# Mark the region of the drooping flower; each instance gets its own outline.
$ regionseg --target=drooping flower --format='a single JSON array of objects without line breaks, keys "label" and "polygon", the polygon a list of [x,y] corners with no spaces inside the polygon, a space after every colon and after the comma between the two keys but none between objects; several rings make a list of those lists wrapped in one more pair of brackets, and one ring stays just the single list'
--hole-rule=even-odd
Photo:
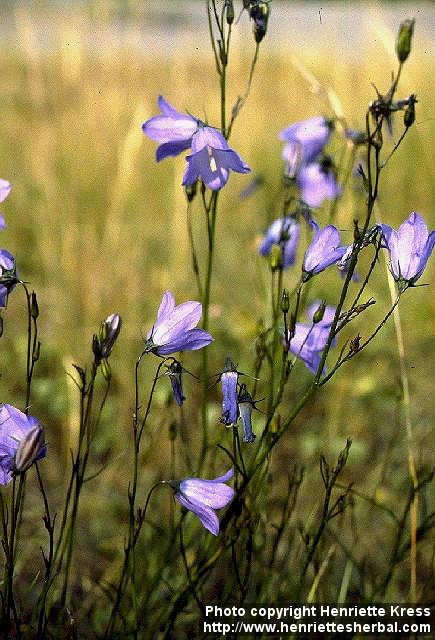
[{"label": "drooping flower", "polygon": [[28,416],[9,404],[2,404],[0,411],[0,484],[7,485],[11,480],[14,472],[24,472],[35,462],[46,455],[46,446],[44,440],[44,430],[36,418],[32,416]]},{"label": "drooping flower", "polygon": [[174,399],[178,406],[182,406],[184,401],[186,398],[183,393],[182,380],[183,367],[179,361],[173,360],[168,368],[167,374],[170,379]]},{"label": "drooping flower", "polygon": [[0,203],[4,201],[6,199],[10,192],[12,187],[11,183],[3,179],[0,179]]},{"label": "drooping flower", "polygon": [[276,220],[270,225],[259,248],[259,253],[264,256],[269,255],[273,245],[277,245],[281,248],[282,256],[282,264],[284,269],[294,264],[300,235],[300,224],[290,217],[284,217]]},{"label": "drooping flower", "polygon": [[[302,360],[308,369],[315,374],[319,366],[321,359],[323,350],[327,343],[330,330],[335,314],[336,309],[331,306],[325,306],[322,318],[318,322],[314,322],[316,313],[319,308],[319,302],[315,302],[309,308],[307,314],[312,324],[296,323],[293,338],[289,334],[290,346],[290,351],[297,357]],[[337,342],[335,337],[332,342],[332,346]]]},{"label": "drooping flower", "polygon": [[400,287],[413,286],[421,276],[431,255],[435,240],[435,231],[429,232],[424,220],[417,212],[412,212],[402,224],[397,231],[385,224],[380,225],[383,239],[390,256],[390,269],[394,278],[398,283]]},{"label": "drooping flower", "polygon": [[340,232],[332,225],[328,225],[321,229],[314,221],[311,223],[316,232],[305,254],[303,264],[303,277],[305,281],[312,276],[319,273],[331,265],[339,261],[347,250],[347,246],[339,246],[340,242]]},{"label": "drooping flower", "polygon": [[313,208],[318,207],[322,204],[325,199],[336,199],[341,193],[341,189],[336,181],[334,172],[329,162],[325,163],[314,162],[314,163],[303,165],[295,178],[301,193],[301,199],[309,206]]},{"label": "drooping flower", "polygon": [[[3,179],[0,179],[0,203],[4,201],[8,196],[12,187],[12,185],[7,181]],[[4,217],[0,213],[0,230],[5,229],[6,225]]]},{"label": "drooping flower", "polygon": [[253,443],[256,437],[252,429],[252,411],[255,405],[254,401],[245,384],[242,384],[238,395],[238,407],[243,429],[243,442],[248,443]]},{"label": "drooping flower", "polygon": [[227,426],[237,423],[238,414],[237,397],[238,372],[236,367],[230,358],[227,358],[225,362],[225,366],[220,378],[222,389],[222,411],[221,422]]},{"label": "drooping flower", "polygon": [[287,175],[294,177],[302,166],[314,162],[328,142],[331,134],[332,126],[331,122],[321,116],[317,116],[295,123],[286,128],[280,132],[279,138],[287,143],[283,150],[282,157],[287,163]]},{"label": "drooping flower", "polygon": [[152,117],[142,125],[142,129],[143,133],[153,140],[161,143],[156,152],[156,159],[159,161],[169,156],[176,156],[191,146],[192,137],[198,126],[198,121],[190,115],[180,113],[168,102],[162,96],[158,96],[158,104],[161,111],[161,115]]},{"label": "drooping flower", "polygon": [[198,516],[203,526],[215,536],[219,534],[219,521],[214,510],[224,508],[232,499],[234,495],[234,490],[224,483],[231,479],[233,475],[233,469],[230,469],[225,475],[211,480],[206,480],[198,478],[187,478],[181,481],[178,485],[175,497],[178,502],[184,507]]},{"label": "drooping flower", "polygon": [[225,185],[228,179],[230,169],[239,173],[249,173],[250,169],[246,163],[241,159],[235,151],[231,149],[221,132],[214,128],[206,126],[200,126],[192,138],[192,154],[186,157],[188,164],[182,182],[183,186],[193,185],[200,177],[211,190],[219,190]]},{"label": "drooping flower", "polygon": [[142,125],[143,132],[152,139],[161,143],[156,152],[157,162],[169,156],[175,156],[187,149],[191,148],[192,154],[186,157],[188,163],[182,182],[184,186],[193,185],[200,177],[211,190],[219,190],[226,184],[230,170],[242,173],[247,173],[251,170],[241,159],[235,151],[230,148],[225,138],[219,130],[206,125],[198,119],[188,114],[180,113],[161,96],[159,96],[158,102],[162,115],[152,117]]},{"label": "drooping flower", "polygon": [[148,334],[144,350],[162,356],[168,355],[179,351],[190,350],[196,350],[206,346],[213,341],[212,336],[202,329],[196,327],[202,315],[202,304],[195,301],[188,301],[175,307],[175,300],[171,292],[165,291],[157,315],[157,320]]},{"label": "drooping flower", "polygon": [[18,281],[15,259],[10,252],[4,249],[0,249],[0,308],[5,307],[7,303],[8,294],[14,289]]}]

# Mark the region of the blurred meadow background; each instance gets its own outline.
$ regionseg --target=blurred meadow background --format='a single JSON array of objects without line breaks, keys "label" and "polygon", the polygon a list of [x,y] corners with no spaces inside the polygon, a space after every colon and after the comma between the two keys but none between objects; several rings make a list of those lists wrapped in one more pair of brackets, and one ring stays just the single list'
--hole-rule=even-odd
[{"label": "blurred meadow background", "polygon": [[[208,36],[204,2],[114,0],[15,2],[2,0],[0,11],[0,177],[12,181],[13,189],[2,210],[9,226],[2,233],[2,245],[16,255],[19,274],[39,294],[41,355],[35,371],[31,413],[45,422],[49,453],[41,465],[50,483],[54,511],[59,507],[77,430],[78,395],[69,378],[73,364],[90,365],[92,335],[109,313],[118,312],[124,324],[112,357],[113,384],[95,446],[92,468],[104,471],[84,488],[80,511],[77,555],[81,557],[78,593],[91,612],[96,583],[113,580],[119,570],[127,502],[134,365],[165,289],[170,289],[179,301],[197,299],[186,226],[186,201],[181,182],[184,164],[180,157],[155,164],[155,145],[141,133],[141,123],[156,113],[159,93],[180,109],[219,125],[219,93]],[[250,198],[239,198],[253,177],[233,174],[222,194],[222,212],[218,220],[210,331],[216,340],[209,352],[212,372],[221,370],[226,355],[231,355],[241,371],[251,373],[258,322],[267,315],[270,276],[265,259],[257,254],[258,243],[269,222],[279,215],[279,193],[283,168],[278,132],[290,123],[319,114],[332,116],[331,101],[353,128],[364,128],[364,114],[376,91],[386,91],[396,64],[394,43],[400,21],[416,17],[413,51],[400,79],[399,96],[417,95],[416,122],[384,172],[376,215],[396,228],[414,209],[433,225],[434,192],[433,37],[435,10],[432,3],[284,2],[273,0],[267,37],[262,44],[250,96],[235,125],[231,141],[263,185]],[[402,414],[397,342],[392,320],[359,358],[344,367],[299,416],[276,453],[270,479],[272,496],[294,465],[306,467],[309,479],[289,535],[298,536],[299,521],[310,522],[317,510],[320,487],[318,459],[321,452],[333,461],[348,436],[353,442],[345,479],[387,508],[399,512],[409,485],[406,436]],[[420,287],[406,293],[400,307],[411,396],[411,414],[418,468],[428,470],[433,462],[432,402],[434,297],[432,287]],[[181,478],[192,473],[187,461],[197,459],[196,431],[201,428],[195,380],[185,380],[187,402],[182,412],[170,402],[170,381],[162,380],[156,391],[156,408],[149,423],[141,474],[144,488],[161,478]],[[10,297],[0,344],[0,400],[24,408],[26,300],[18,288]],[[369,502],[355,498],[354,508],[365,528],[348,526],[348,541],[373,575],[385,561],[393,524]],[[255,45],[246,12],[234,29],[229,74],[229,104],[244,92]],[[367,292],[377,300],[358,326],[363,334],[365,321],[372,327],[390,306],[384,256]],[[363,217],[364,195],[353,177],[340,201],[336,221],[338,228],[351,232],[353,217]],[[419,547],[418,583],[420,597],[428,598],[432,572],[431,541],[424,540]],[[44,539],[39,498],[32,503],[32,486],[28,486],[30,517],[22,524],[38,546]],[[389,593],[390,600],[407,600],[410,570],[405,553]],[[231,437],[219,423],[220,390],[211,388],[209,410],[216,443]],[[327,272],[316,286],[315,295],[333,303],[337,274]],[[259,509],[265,521],[256,544],[267,544],[268,528],[274,525],[273,499]],[[171,511],[171,499],[165,495],[151,505],[150,520]],[[194,203],[190,218],[197,238],[203,233],[202,209]],[[37,569],[36,559],[26,566],[26,550],[19,559],[21,571],[31,579]],[[300,364],[300,376],[293,381],[296,394],[311,374]],[[177,454],[171,453],[170,427],[178,424]],[[195,354],[186,354],[182,363],[194,372],[199,364]],[[341,583],[333,568],[324,595],[334,600],[330,585]],[[298,270],[285,272],[286,287],[297,284]],[[316,217],[326,225],[329,204],[325,203]],[[229,462],[221,456],[215,468],[218,476]],[[433,283],[433,268],[428,268],[421,282]],[[427,487],[419,508],[430,509]],[[264,418],[254,413],[254,429]]]}]

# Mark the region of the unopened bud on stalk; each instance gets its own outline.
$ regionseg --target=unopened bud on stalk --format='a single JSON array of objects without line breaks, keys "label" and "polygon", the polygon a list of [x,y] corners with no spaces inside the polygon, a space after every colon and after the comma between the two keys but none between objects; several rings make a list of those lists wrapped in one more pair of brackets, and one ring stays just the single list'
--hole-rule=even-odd
[{"label": "unopened bud on stalk", "polygon": [[290,304],[288,291],[285,288],[282,293],[281,305],[281,309],[284,314],[287,314],[289,310]]},{"label": "unopened bud on stalk", "polygon": [[408,19],[401,23],[396,44],[396,50],[399,62],[401,63],[405,62],[409,55],[410,54],[413,34],[415,19]]},{"label": "unopened bud on stalk", "polygon": [[249,14],[254,23],[253,28],[254,35],[256,43],[260,43],[266,34],[267,30],[268,20],[270,11],[268,2],[258,0],[250,5]]},{"label": "unopened bud on stalk", "polygon": [[226,0],[225,4],[226,8],[226,20],[228,25],[231,25],[234,21],[235,14],[234,13],[234,8],[233,1],[231,0]]},{"label": "unopened bud on stalk", "polygon": [[101,325],[97,340],[94,336],[93,350],[95,355],[104,360],[110,356],[113,346],[119,334],[121,327],[121,317],[117,314],[110,314]]},{"label": "unopened bud on stalk", "polygon": [[407,129],[408,128],[414,123],[415,119],[415,104],[417,101],[414,94],[409,97],[408,105],[404,113],[404,125]]},{"label": "unopened bud on stalk", "polygon": [[31,295],[30,313],[32,318],[37,319],[39,315],[39,308],[37,300],[36,293],[33,291]]},{"label": "unopened bud on stalk", "polygon": [[44,431],[40,424],[36,424],[33,428],[28,431],[20,442],[15,455],[15,470],[19,473],[23,473],[37,460],[45,446],[44,435]]},{"label": "unopened bud on stalk", "polygon": [[322,321],[325,312],[326,306],[326,301],[323,300],[315,312],[313,316],[313,324],[316,324]]},{"label": "unopened bud on stalk", "polygon": [[188,202],[192,202],[196,195],[197,189],[197,181],[193,183],[193,184],[185,186],[185,191]]}]

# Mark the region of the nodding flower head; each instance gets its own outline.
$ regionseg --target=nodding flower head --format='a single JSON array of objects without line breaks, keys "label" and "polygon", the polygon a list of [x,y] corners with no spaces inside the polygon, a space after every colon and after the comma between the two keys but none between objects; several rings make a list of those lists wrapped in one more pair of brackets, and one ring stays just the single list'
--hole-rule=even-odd
[{"label": "nodding flower head", "polygon": [[187,478],[183,480],[177,485],[177,489],[175,495],[176,500],[184,507],[198,516],[203,526],[215,536],[219,534],[219,521],[214,509],[220,509],[226,507],[232,499],[234,495],[234,490],[225,483],[233,477],[233,469],[230,469],[227,473],[220,477],[210,480],[206,480],[198,478]]},{"label": "nodding flower head", "polygon": [[156,152],[156,159],[159,161],[169,156],[176,156],[190,147],[193,135],[197,129],[198,121],[190,115],[180,113],[168,102],[161,96],[158,97],[158,105],[161,111],[161,115],[155,116],[146,121],[142,126],[143,133],[153,140],[161,143]]},{"label": "nodding flower head", "polygon": [[251,395],[247,390],[246,385],[242,383],[238,396],[238,406],[243,429],[243,442],[248,443],[253,443],[256,437],[252,429],[252,421],[251,419],[252,411],[255,406],[254,400]]},{"label": "nodding flower head", "polygon": [[329,266],[338,262],[347,251],[347,246],[340,246],[340,232],[332,225],[328,225],[321,229],[316,223],[312,222],[312,225],[315,230],[314,236],[305,254],[303,264],[303,277],[305,281],[312,276],[321,272]]},{"label": "nodding flower head", "polygon": [[4,249],[0,249],[0,308],[5,307],[7,303],[8,294],[11,292],[19,281],[17,275],[15,258],[10,252]]},{"label": "nodding flower head", "polygon": [[187,158],[187,166],[182,183],[185,188],[194,185],[199,178],[212,190],[219,190],[226,184],[230,170],[241,173],[248,173],[250,169],[234,150],[230,148],[225,138],[219,130],[206,125],[198,119],[188,114],[180,113],[160,95],[158,102],[162,115],[155,116],[146,121],[142,126],[143,133],[152,139],[160,143],[156,153],[157,162],[169,156],[175,156],[190,148],[192,152]]},{"label": "nodding flower head", "polygon": [[206,185],[212,190],[219,190],[225,185],[228,179],[230,170],[240,173],[247,173],[251,170],[235,151],[230,148],[226,140],[220,131],[214,128],[206,126],[200,126],[192,138],[192,154],[186,158],[188,163],[182,182],[184,186],[191,185],[201,178]]},{"label": "nodding flower head", "polygon": [[231,358],[226,358],[224,369],[220,377],[222,388],[222,413],[221,422],[227,426],[231,426],[237,422],[238,414],[237,396],[238,378],[238,371]]},{"label": "nodding flower head", "polygon": [[292,178],[298,173],[300,168],[315,161],[329,140],[332,128],[332,122],[321,116],[316,116],[306,120],[295,123],[281,131],[279,135],[280,139],[286,142],[282,155],[287,164],[287,175]]},{"label": "nodding flower head", "polygon": [[413,286],[421,276],[431,255],[435,240],[435,231],[429,232],[424,220],[417,212],[412,212],[409,216],[396,231],[386,224],[380,225],[383,242],[389,253],[390,259],[390,270],[400,289],[404,289],[409,286]]},{"label": "nodding flower head", "polygon": [[14,472],[24,473],[34,462],[47,455],[43,428],[35,417],[26,415],[16,408],[8,404],[3,404],[0,409],[0,484],[7,485],[12,479]]},{"label": "nodding flower head", "polygon": [[174,400],[178,406],[182,406],[186,398],[183,393],[182,380],[183,367],[179,361],[174,359],[168,367],[167,374],[170,379],[173,395]]},{"label": "nodding flower head", "polygon": [[341,188],[336,181],[334,170],[329,160],[322,162],[315,162],[303,166],[297,176],[296,181],[301,193],[301,198],[309,207],[314,208],[318,207],[327,199],[336,199],[341,193]]},{"label": "nodding flower head", "polygon": [[145,350],[160,356],[164,356],[184,350],[198,350],[210,344],[213,340],[212,336],[202,329],[196,327],[202,315],[202,304],[195,301],[188,301],[176,307],[175,300],[171,292],[165,291],[157,315],[157,319],[152,328],[148,333]]},{"label": "nodding flower head", "polygon": [[270,225],[266,232],[263,240],[259,248],[259,253],[264,256],[269,255],[274,245],[277,245],[281,250],[282,266],[284,269],[294,264],[296,256],[300,235],[300,224],[294,218],[288,217],[284,217],[276,220]]},{"label": "nodding flower head", "polygon": [[[305,324],[298,322],[295,325],[294,336],[288,335],[287,340],[290,345],[290,351],[297,357],[303,361],[306,366],[313,374],[317,373],[318,368],[321,361],[322,353],[327,343],[331,326],[335,316],[335,308],[323,303],[315,302],[309,308],[307,314],[311,324]],[[336,344],[336,338],[333,339],[332,345]]]}]

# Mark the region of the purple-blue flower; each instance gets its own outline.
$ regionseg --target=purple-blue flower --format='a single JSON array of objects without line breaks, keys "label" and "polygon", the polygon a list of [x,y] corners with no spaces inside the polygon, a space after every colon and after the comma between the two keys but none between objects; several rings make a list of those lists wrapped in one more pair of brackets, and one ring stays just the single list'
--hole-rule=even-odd
[{"label": "purple-blue flower", "polygon": [[178,360],[173,360],[168,368],[167,374],[170,379],[174,399],[178,406],[182,406],[185,399],[186,399],[183,392],[182,381],[182,377],[183,369],[181,364]]},{"label": "purple-blue flower", "polygon": [[336,199],[341,193],[341,189],[336,181],[334,172],[328,163],[323,164],[318,162],[313,163],[302,166],[296,177],[296,181],[301,193],[301,199],[311,208],[319,207],[325,199]]},{"label": "purple-blue flower", "polygon": [[255,405],[254,401],[251,395],[247,390],[246,385],[242,383],[238,396],[238,407],[243,429],[243,442],[248,443],[253,443],[256,437],[252,429],[252,411]]},{"label": "purple-blue flower", "polygon": [[309,119],[295,123],[286,128],[280,132],[279,138],[287,143],[283,150],[282,157],[287,162],[288,168],[287,172],[290,177],[294,177],[298,172],[301,166],[312,163],[319,155],[329,140],[331,133],[331,122],[320,116],[316,116]]},{"label": "purple-blue flower", "polygon": [[152,117],[142,125],[142,131],[151,139],[161,143],[156,152],[156,159],[159,161],[169,156],[176,156],[191,146],[192,137],[198,126],[198,121],[193,117],[187,114],[180,113],[161,96],[158,99],[158,104],[161,111],[161,115]]},{"label": "purple-blue flower", "polygon": [[[7,181],[3,179],[0,179],[0,203],[4,201],[8,196],[12,187],[12,185]],[[5,220],[3,216],[3,215],[0,214],[0,230],[5,228],[6,226]]]},{"label": "purple-blue flower", "polygon": [[196,327],[202,315],[202,304],[195,301],[188,301],[175,307],[175,300],[171,292],[165,291],[157,315],[157,320],[148,333],[144,351],[149,351],[161,356],[168,355],[179,351],[190,350],[196,350],[206,346],[213,341],[212,336],[202,329]]},{"label": "purple-blue flower", "polygon": [[339,246],[340,242],[340,232],[332,225],[327,225],[321,230],[316,223],[312,221],[312,225],[315,230],[314,236],[305,254],[303,264],[303,273],[305,281],[313,275],[321,272],[329,266],[339,261],[347,250],[347,246]]},{"label": "purple-blue flower", "polygon": [[161,143],[156,152],[157,162],[169,156],[174,156],[191,147],[192,153],[186,158],[188,163],[182,182],[184,186],[193,185],[200,177],[211,190],[219,190],[226,184],[230,170],[242,173],[248,173],[250,169],[234,150],[230,148],[226,140],[220,131],[212,127],[207,126],[198,119],[190,115],[180,113],[161,96],[158,97],[158,102],[162,115],[152,117],[142,125],[143,132],[152,139]]},{"label": "purple-blue flower", "polygon": [[[309,325],[297,322],[295,326],[295,332],[290,341],[290,351],[296,356],[301,359],[310,371],[315,374],[319,366],[323,350],[326,345],[329,336],[330,328],[334,318],[336,309],[331,306],[326,306],[322,319],[318,322],[314,324],[314,315],[319,307],[319,303],[315,302],[308,310],[307,314],[312,323]],[[332,345],[336,343],[336,338],[333,339]]]},{"label": "purple-blue flower", "polygon": [[6,307],[8,294],[13,290],[18,281],[15,259],[10,252],[4,249],[0,249],[0,308]]},{"label": "purple-blue flower", "polygon": [[235,151],[231,149],[221,132],[214,128],[206,126],[200,126],[192,138],[192,154],[186,157],[188,164],[182,182],[184,186],[193,185],[200,177],[211,190],[219,190],[225,185],[228,179],[230,169],[239,173],[246,173],[250,172],[250,168],[238,155]]},{"label": "purple-blue flower", "polygon": [[227,357],[225,364],[225,366],[220,378],[222,389],[222,411],[221,422],[227,426],[237,423],[238,414],[237,397],[238,375],[237,369],[231,359]]},{"label": "purple-blue flower", "polygon": [[0,411],[0,484],[5,485],[11,481],[14,471],[25,472],[33,463],[46,455],[46,449],[43,428],[35,417],[28,416],[9,404],[2,404]]},{"label": "purple-blue flower", "polygon": [[421,276],[431,255],[435,240],[435,230],[429,234],[427,226],[423,218],[417,212],[412,212],[409,216],[396,231],[386,224],[381,225],[382,236],[390,257],[390,270],[395,280],[405,286],[413,286]]},{"label": "purple-blue flower", "polygon": [[282,264],[284,269],[294,264],[300,235],[300,224],[290,217],[284,217],[276,220],[270,225],[259,248],[259,253],[264,256],[269,255],[273,245],[277,245],[281,248],[282,256]]},{"label": "purple-blue flower", "polygon": [[214,510],[224,508],[232,499],[234,495],[234,490],[224,483],[231,479],[233,475],[233,469],[230,469],[225,475],[211,480],[206,480],[198,478],[186,478],[179,483],[175,497],[181,505],[198,516],[203,526],[215,536],[219,534],[219,521]]},{"label": "purple-blue flower", "polygon": [[11,183],[3,179],[0,179],[0,203],[4,201],[6,199],[10,192],[12,187]]}]

